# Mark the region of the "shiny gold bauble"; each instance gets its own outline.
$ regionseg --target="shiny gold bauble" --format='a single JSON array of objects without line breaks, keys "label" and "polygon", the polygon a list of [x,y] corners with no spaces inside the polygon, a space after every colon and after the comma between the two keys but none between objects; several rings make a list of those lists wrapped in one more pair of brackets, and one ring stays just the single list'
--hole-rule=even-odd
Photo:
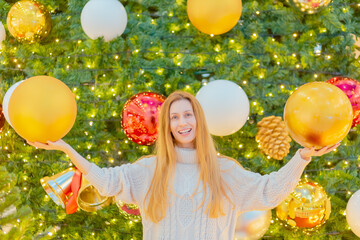
[{"label": "shiny gold bauble", "polygon": [[306,232],[315,230],[325,223],[325,221],[330,217],[331,207],[330,198],[329,198],[321,185],[315,182],[310,181],[306,179],[302,179],[298,184],[294,191],[276,208],[276,213],[278,218],[284,222],[286,226],[298,229],[302,229]]},{"label": "shiny gold bauble", "polygon": [[331,0],[289,0],[289,2],[299,10],[302,12],[309,14],[312,14],[317,12],[324,7],[328,6],[331,2]]},{"label": "shiny gold bauble", "polygon": [[346,94],[337,87],[331,84],[323,82],[314,82],[303,85],[291,94],[291,95],[287,101],[284,111],[284,120],[288,131],[293,140],[305,147],[312,147],[321,148],[321,147],[333,145],[341,141],[348,133],[352,125],[353,113],[351,104]]},{"label": "shiny gold bauble", "polygon": [[192,24],[200,31],[207,34],[212,35],[217,35],[225,33],[231,30],[238,22],[240,18],[242,10],[242,0],[187,0],[187,10],[188,16]]},{"label": "shiny gold bauble", "polygon": [[31,43],[38,41],[44,38],[50,33],[51,27],[51,18],[50,14],[44,5],[38,2],[29,0],[22,0],[17,2],[13,5],[8,13],[7,18],[7,26],[10,33],[15,38],[19,41],[23,41]]}]

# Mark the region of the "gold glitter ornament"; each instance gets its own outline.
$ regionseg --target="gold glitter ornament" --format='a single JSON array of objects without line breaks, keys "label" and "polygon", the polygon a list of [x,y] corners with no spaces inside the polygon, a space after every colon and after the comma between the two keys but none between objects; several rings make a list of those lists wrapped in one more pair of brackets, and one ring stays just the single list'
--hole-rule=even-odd
[{"label": "gold glitter ornament", "polygon": [[285,124],[280,117],[272,116],[263,118],[260,122],[257,123],[257,127],[259,128],[258,132],[256,136],[256,140],[260,145],[261,150],[267,155],[275,159],[280,160],[284,158],[289,152],[291,139],[286,129]]},{"label": "gold glitter ornament", "polygon": [[288,0],[289,2],[299,10],[302,12],[309,14],[312,14],[317,12],[324,7],[328,6],[331,2],[331,0]]},{"label": "gold glitter ornament", "polygon": [[38,2],[29,0],[22,0],[17,2],[13,5],[8,13],[7,18],[7,23],[8,29],[11,35],[19,41],[31,43],[38,41],[44,38],[50,33],[51,27],[51,18],[50,14],[44,5]]},{"label": "gold glitter ornament", "polygon": [[279,219],[285,223],[285,226],[295,229],[300,229],[305,232],[310,232],[315,230],[322,226],[329,217],[331,212],[331,207],[330,198],[329,198],[321,185],[315,182],[310,181],[306,179],[302,179],[298,184],[294,191],[276,208],[276,214]]}]

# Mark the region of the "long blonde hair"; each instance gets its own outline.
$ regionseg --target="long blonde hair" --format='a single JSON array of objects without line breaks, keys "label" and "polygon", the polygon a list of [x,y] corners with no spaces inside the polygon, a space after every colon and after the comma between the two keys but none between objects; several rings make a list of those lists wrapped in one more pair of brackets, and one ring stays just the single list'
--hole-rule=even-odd
[{"label": "long blonde hair", "polygon": [[[156,164],[154,174],[148,191],[145,199],[148,199],[148,205],[145,211],[145,215],[149,217],[152,221],[156,223],[163,219],[165,216],[168,205],[168,187],[172,188],[176,162],[175,141],[171,133],[170,124],[170,107],[173,102],[185,99],[191,103],[196,121],[196,136],[194,145],[196,150],[197,159],[199,164],[200,174],[197,185],[197,190],[200,184],[200,180],[202,180],[204,193],[204,198],[200,207],[204,204],[206,195],[209,194],[210,201],[206,210],[211,218],[215,218],[225,215],[222,209],[221,204],[224,195],[230,201],[224,188],[227,186],[222,179],[217,158],[217,154],[214,143],[207,126],[204,113],[200,104],[194,96],[186,92],[180,91],[176,91],[169,95],[163,104],[160,112],[158,130],[158,137],[156,145]],[[207,193],[207,184],[209,188],[209,193]]]}]

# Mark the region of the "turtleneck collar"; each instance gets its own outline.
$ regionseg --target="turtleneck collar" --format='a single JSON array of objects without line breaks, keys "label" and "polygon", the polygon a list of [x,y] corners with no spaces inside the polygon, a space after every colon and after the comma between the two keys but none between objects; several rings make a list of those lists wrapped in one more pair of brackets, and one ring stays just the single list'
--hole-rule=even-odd
[{"label": "turtleneck collar", "polygon": [[177,155],[177,162],[180,163],[189,164],[193,164],[197,163],[196,150],[192,148],[180,148],[182,147],[175,146],[175,150]]}]

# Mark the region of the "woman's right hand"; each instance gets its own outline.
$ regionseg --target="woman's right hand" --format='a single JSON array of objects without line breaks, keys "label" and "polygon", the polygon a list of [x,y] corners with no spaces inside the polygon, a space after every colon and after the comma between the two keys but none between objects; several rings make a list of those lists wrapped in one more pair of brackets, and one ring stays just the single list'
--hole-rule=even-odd
[{"label": "woman's right hand", "polygon": [[70,147],[66,142],[61,139],[60,140],[53,142],[49,141],[48,140],[46,144],[44,143],[37,142],[33,142],[27,141],[28,144],[37,148],[48,150],[59,150],[64,152],[70,148]]}]

